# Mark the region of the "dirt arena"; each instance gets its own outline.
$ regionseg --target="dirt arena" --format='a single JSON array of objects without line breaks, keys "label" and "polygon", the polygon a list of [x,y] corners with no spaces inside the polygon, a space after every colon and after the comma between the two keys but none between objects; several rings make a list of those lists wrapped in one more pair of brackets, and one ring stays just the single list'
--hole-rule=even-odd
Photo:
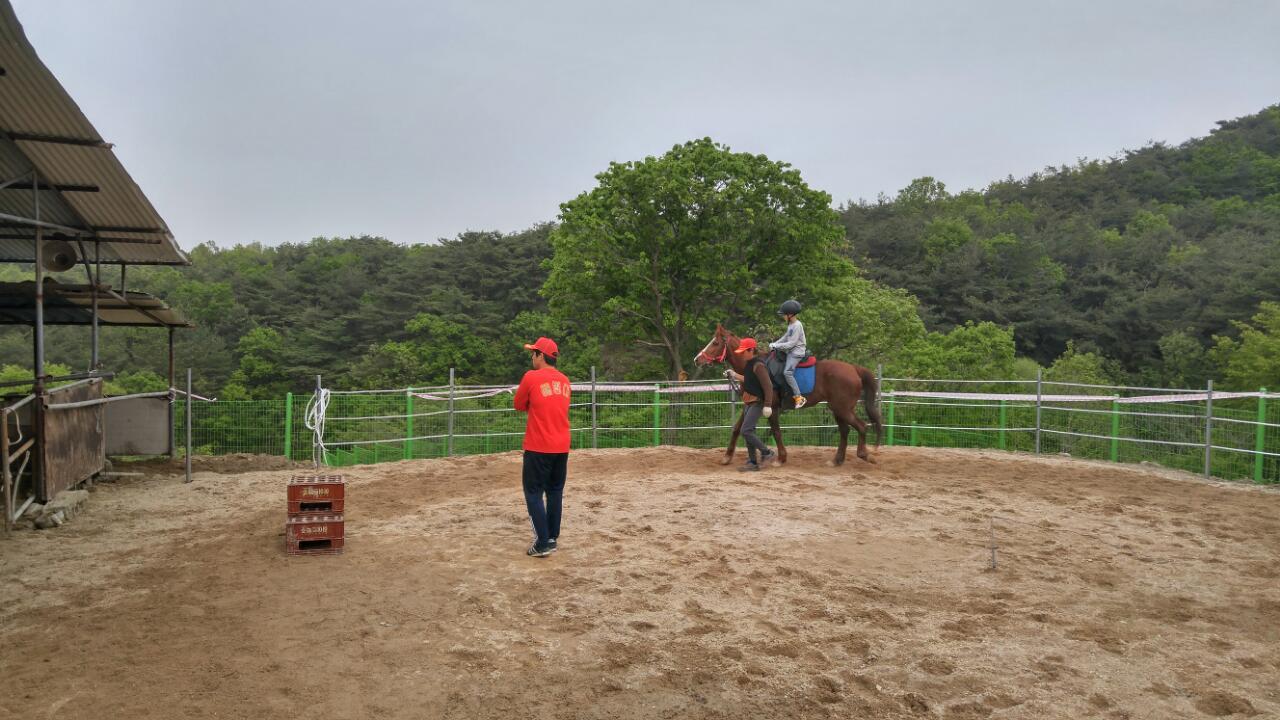
[{"label": "dirt arena", "polygon": [[[877,463],[828,468],[829,449],[798,449],[786,468],[745,475],[716,465],[717,451],[661,449],[579,452],[572,456],[561,550],[547,560],[525,558],[529,527],[518,482],[518,454],[368,466],[350,470],[347,552],[337,557],[286,557],[282,546],[285,470],[198,475],[190,486],[169,475],[99,486],[86,512],[59,530],[18,532],[0,541],[0,718],[786,718],[1115,718],[1280,717],[1280,493],[1201,481],[1165,471],[985,452],[884,448]],[[994,512],[1000,567],[989,570],[990,517]]]}]

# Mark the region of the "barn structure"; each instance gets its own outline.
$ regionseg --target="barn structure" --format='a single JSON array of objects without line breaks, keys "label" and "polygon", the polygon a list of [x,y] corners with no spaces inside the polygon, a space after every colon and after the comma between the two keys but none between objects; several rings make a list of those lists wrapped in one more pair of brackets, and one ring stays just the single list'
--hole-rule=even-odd
[{"label": "barn structure", "polygon": [[[122,397],[104,398],[103,384],[112,374],[99,363],[100,327],[115,326],[164,328],[169,334],[169,386],[173,388],[173,332],[190,324],[156,297],[126,289],[128,266],[190,264],[160,216],[68,93],[38,57],[7,0],[0,0],[0,263],[18,264],[33,275],[30,281],[0,284],[0,325],[31,326],[33,371],[29,391],[0,398],[0,461],[6,529],[31,502],[46,502],[61,490],[75,486],[103,471],[107,454],[172,454],[172,391]],[[52,325],[85,325],[90,348],[88,368],[69,376],[51,377],[46,372],[45,329]],[[119,280],[119,288],[103,283],[104,265]]]}]

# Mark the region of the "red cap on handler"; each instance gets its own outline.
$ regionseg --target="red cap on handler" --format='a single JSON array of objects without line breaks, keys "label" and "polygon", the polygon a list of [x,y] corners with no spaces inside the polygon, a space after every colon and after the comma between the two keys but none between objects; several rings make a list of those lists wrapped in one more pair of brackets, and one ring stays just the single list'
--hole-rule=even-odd
[{"label": "red cap on handler", "polygon": [[757,341],[752,338],[745,338],[740,341],[739,347],[735,350],[735,354],[740,354],[748,352],[752,352],[757,350]]},{"label": "red cap on handler", "polygon": [[558,357],[558,346],[554,341],[546,337],[540,337],[532,344],[525,344],[524,348],[528,350],[535,350],[543,354],[553,358]]}]

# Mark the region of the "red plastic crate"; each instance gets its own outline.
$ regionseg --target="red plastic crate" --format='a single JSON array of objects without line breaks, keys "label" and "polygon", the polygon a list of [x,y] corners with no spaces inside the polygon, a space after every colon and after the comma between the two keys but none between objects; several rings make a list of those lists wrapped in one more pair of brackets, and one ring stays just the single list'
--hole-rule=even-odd
[{"label": "red plastic crate", "polygon": [[300,541],[286,539],[286,550],[289,555],[329,555],[342,553],[344,545],[344,537],[335,539]]},{"label": "red plastic crate", "polygon": [[290,554],[333,554],[341,551],[344,545],[345,535],[345,523],[342,514],[334,515],[301,515],[288,518],[285,531],[286,551]]},{"label": "red plastic crate", "polygon": [[345,509],[345,476],[339,475],[318,476],[314,475],[299,475],[290,479],[287,489],[287,510],[290,516],[301,514],[341,514]]}]

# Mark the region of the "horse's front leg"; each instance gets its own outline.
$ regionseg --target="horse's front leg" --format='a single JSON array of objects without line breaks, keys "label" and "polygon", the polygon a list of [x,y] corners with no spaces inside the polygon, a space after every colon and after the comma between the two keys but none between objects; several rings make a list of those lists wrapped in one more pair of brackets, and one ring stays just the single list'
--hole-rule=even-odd
[{"label": "horse's front leg", "polygon": [[780,464],[786,463],[787,458],[787,451],[783,441],[780,423],[780,412],[778,408],[775,408],[773,414],[769,419],[771,431],[775,441],[777,458],[775,463]]},{"label": "horse's front leg", "polygon": [[729,465],[733,460],[737,442],[739,438],[745,413],[739,413],[737,420],[733,428],[730,440],[725,455],[720,462],[721,465]]}]

